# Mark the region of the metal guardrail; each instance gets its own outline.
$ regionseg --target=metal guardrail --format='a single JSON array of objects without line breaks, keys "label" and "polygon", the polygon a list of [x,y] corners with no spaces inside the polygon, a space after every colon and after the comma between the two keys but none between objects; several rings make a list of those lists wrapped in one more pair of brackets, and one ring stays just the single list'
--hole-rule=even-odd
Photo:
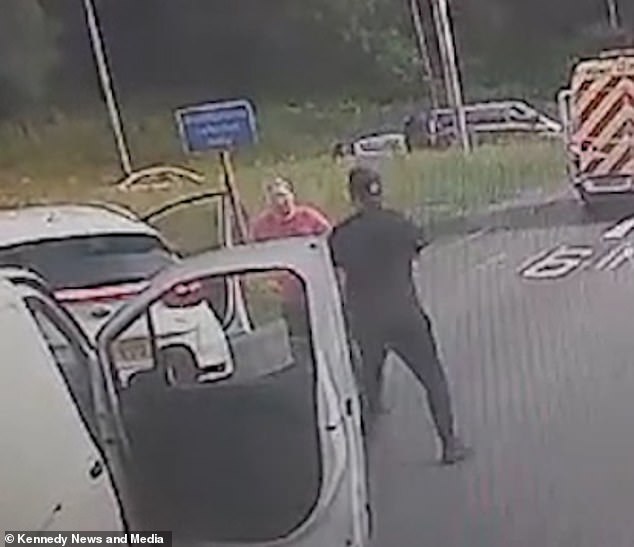
[{"label": "metal guardrail", "polygon": [[[422,113],[421,119],[413,116],[407,118],[402,128],[360,134],[355,138],[336,143],[332,154],[334,159],[349,157],[360,159],[370,159],[405,154],[411,150],[414,141],[422,136],[426,146],[436,146],[441,141],[453,138],[456,134],[455,119],[455,110],[448,108],[442,108]],[[503,134],[534,134],[544,136],[561,136],[564,130],[562,123],[525,102],[518,100],[507,100],[503,101],[489,101],[465,105],[465,111],[468,131],[473,136]]]},{"label": "metal guardrail", "polygon": [[[523,101],[515,100],[490,101],[466,105],[465,110],[468,130],[473,134],[486,134],[522,132],[527,133],[537,133],[559,135],[563,129],[562,124]],[[432,111],[429,116],[429,132],[432,137],[452,133],[455,129],[455,115],[453,109],[445,108]]]}]

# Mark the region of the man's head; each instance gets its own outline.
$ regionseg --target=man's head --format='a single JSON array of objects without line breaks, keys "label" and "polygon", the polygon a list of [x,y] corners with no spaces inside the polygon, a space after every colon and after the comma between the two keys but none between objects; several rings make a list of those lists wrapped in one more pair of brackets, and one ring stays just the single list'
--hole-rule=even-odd
[{"label": "man's head", "polygon": [[349,191],[352,202],[358,207],[365,208],[380,207],[382,203],[383,193],[382,183],[380,174],[371,168],[362,166],[358,166],[350,169],[348,182],[349,186]]},{"label": "man's head", "polygon": [[289,181],[281,177],[277,177],[266,182],[265,187],[265,192],[269,205],[275,213],[285,218],[293,215],[295,211],[295,194],[293,184]]}]

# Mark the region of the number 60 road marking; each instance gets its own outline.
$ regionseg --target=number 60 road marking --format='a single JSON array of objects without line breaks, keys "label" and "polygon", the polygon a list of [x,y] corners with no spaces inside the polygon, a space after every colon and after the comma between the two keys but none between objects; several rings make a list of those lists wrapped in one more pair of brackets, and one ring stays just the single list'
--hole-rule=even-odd
[{"label": "number 60 road marking", "polygon": [[[580,246],[562,245],[539,254],[531,259],[521,268],[519,273],[523,278],[537,280],[550,280],[563,278],[578,270],[594,265],[594,269],[602,271],[611,271],[615,270],[627,262],[634,262],[634,247],[628,243],[622,243],[610,249],[605,253],[601,254],[597,261],[592,260],[597,253],[592,246]],[[634,216],[621,221],[607,230],[602,235],[603,240],[611,241],[624,239],[634,228]]]}]

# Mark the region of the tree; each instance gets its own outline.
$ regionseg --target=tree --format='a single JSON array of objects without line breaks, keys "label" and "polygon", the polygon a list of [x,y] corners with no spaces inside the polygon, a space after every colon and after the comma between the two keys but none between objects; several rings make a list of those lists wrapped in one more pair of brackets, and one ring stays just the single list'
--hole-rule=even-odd
[{"label": "tree", "polygon": [[2,0],[2,15],[0,19],[0,113],[9,111],[26,103],[42,99],[46,95],[48,79],[59,60],[56,42],[59,29],[46,14],[39,0]]}]

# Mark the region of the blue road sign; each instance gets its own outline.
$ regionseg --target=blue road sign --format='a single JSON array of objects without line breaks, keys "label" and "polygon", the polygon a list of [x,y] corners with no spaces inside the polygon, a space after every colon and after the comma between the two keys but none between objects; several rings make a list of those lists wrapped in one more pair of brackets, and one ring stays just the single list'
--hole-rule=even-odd
[{"label": "blue road sign", "polygon": [[214,102],[184,108],[177,110],[176,115],[181,139],[184,149],[189,153],[193,153],[214,150],[229,150],[253,144],[257,138],[255,115],[252,104],[247,100],[232,100],[234,101]]}]

